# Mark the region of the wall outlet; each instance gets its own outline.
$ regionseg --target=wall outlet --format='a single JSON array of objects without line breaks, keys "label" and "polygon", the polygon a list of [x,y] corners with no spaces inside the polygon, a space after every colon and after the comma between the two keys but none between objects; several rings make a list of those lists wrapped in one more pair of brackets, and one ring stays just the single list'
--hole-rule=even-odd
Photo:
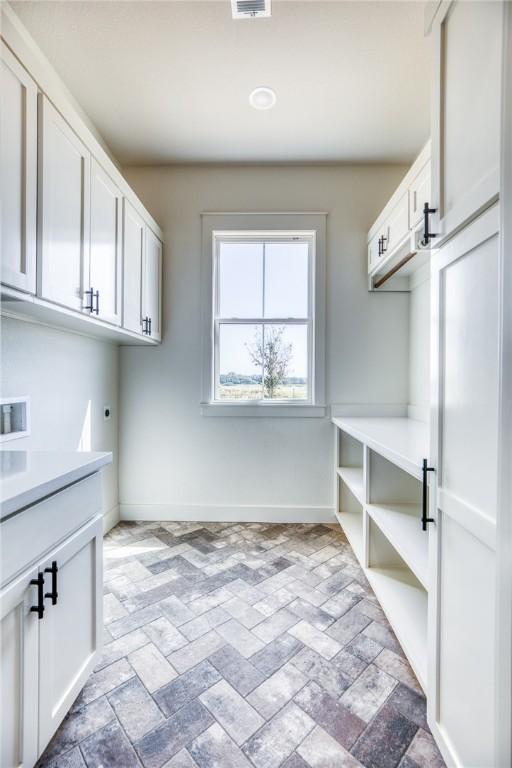
[{"label": "wall outlet", "polygon": [[112,410],[111,406],[107,405],[105,405],[103,411],[104,420],[106,421],[111,419],[112,411]]}]

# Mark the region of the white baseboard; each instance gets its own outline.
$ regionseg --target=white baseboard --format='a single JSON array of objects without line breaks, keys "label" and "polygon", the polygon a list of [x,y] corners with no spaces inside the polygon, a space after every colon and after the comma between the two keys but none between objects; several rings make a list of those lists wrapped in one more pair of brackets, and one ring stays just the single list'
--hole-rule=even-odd
[{"label": "white baseboard", "polygon": [[221,522],[264,522],[287,523],[335,523],[334,508],[329,506],[321,507],[230,505],[190,505],[168,504],[120,504],[120,520],[168,521]]},{"label": "white baseboard", "polygon": [[108,533],[121,519],[120,514],[120,507],[121,506],[117,505],[112,508],[104,513],[103,518],[103,528],[104,534]]}]

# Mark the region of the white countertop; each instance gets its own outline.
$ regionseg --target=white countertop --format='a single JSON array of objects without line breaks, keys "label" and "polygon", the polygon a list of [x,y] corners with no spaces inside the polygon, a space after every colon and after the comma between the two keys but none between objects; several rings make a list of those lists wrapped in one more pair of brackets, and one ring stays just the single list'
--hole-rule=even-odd
[{"label": "white countertop", "polygon": [[331,419],[335,425],[409,473],[421,480],[421,468],[423,459],[429,457],[429,427],[427,423],[403,417],[336,417]]},{"label": "white countertop", "polygon": [[42,451],[0,450],[0,520],[26,507],[95,472],[112,461],[112,452]]}]

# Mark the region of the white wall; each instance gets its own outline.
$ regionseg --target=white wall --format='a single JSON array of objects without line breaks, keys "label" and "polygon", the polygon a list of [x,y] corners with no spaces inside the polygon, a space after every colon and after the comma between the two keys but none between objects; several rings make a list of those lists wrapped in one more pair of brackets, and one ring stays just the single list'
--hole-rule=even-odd
[{"label": "white wall", "polygon": [[406,294],[368,294],[366,278],[366,232],[407,169],[398,167],[209,167],[125,168],[127,179],[163,228],[165,237],[163,345],[157,349],[123,348],[121,352],[120,405],[120,498],[124,515],[222,518],[230,513],[236,517],[328,518],[332,507],[332,430],[328,419],[291,419],[209,418],[200,416],[201,330],[200,284],[201,228],[200,211],[214,211],[328,211],[327,238],[327,402],[332,403],[407,403],[408,394],[408,298]]},{"label": "white wall", "polygon": [[412,289],[410,293],[409,314],[409,394],[410,416],[427,421],[429,416],[430,388],[430,279],[429,266],[426,265],[412,277]]},{"label": "white wall", "polygon": [[[114,463],[103,470],[103,514],[115,515],[118,498],[118,348],[114,345],[36,324],[4,317],[1,324],[2,358],[1,397],[29,395],[31,403],[31,436],[3,443],[3,448],[42,450],[47,449],[113,451]],[[103,419],[103,405],[111,405],[112,417],[108,422]]]}]

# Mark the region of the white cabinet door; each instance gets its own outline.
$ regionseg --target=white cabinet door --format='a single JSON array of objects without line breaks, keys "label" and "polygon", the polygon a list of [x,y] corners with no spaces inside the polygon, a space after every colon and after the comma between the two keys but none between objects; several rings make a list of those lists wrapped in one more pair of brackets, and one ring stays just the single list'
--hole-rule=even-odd
[{"label": "white cabinet door", "polygon": [[436,244],[467,222],[497,197],[499,188],[499,151],[501,74],[504,2],[466,2],[456,0],[442,4],[433,24],[434,62],[432,137],[432,207],[438,212],[432,216],[431,231],[438,234]]},{"label": "white cabinet door", "polygon": [[368,245],[368,271],[372,272],[380,258],[380,247],[379,243],[380,239],[380,235],[376,234],[370,241]]},{"label": "white cabinet door", "polygon": [[40,637],[39,646],[40,669],[39,674],[39,754],[44,750],[56,729],[66,714],[93,668],[98,650],[101,645],[102,621],[102,519],[98,517],[52,552],[40,567],[45,576],[45,594],[51,594],[54,562],[58,570],[56,574],[56,600],[47,597],[44,618],[39,624]]},{"label": "white cabinet door", "polygon": [[395,249],[403,243],[409,232],[409,209],[408,192],[404,191],[399,200],[392,210],[385,224],[385,229],[383,245],[383,255],[386,257],[392,253]]},{"label": "white cabinet door", "polygon": [[37,86],[3,42],[0,42],[0,90],[2,101],[0,112],[0,181],[1,217],[0,227],[1,269],[1,282],[11,287],[30,293],[36,292],[36,207],[37,185]]},{"label": "white cabinet door", "polygon": [[84,277],[87,273],[89,252],[90,172],[90,153],[62,117],[45,97],[40,97],[39,146],[39,240],[40,256],[38,267],[39,283],[38,292],[41,297],[78,311],[86,307],[84,292]]},{"label": "white cabinet door", "polygon": [[429,596],[430,617],[429,724],[439,743],[450,766],[495,766],[496,722],[496,556],[496,532],[499,420],[500,299],[499,268],[499,212],[497,204],[456,235],[434,255],[432,264],[433,319],[432,338],[433,349],[432,436],[432,463],[437,475],[437,491],[431,494],[431,516],[437,521],[431,524],[431,563],[430,584],[435,585]]},{"label": "white cabinet door", "polygon": [[143,276],[143,303],[142,316],[149,334],[154,340],[161,340],[161,279],[162,257],[162,244],[149,228],[146,227],[146,244],[144,257]]},{"label": "white cabinet door", "polygon": [[145,226],[143,220],[125,197],[123,204],[123,327],[133,332],[142,334],[142,275],[145,241]]},{"label": "white cabinet door", "polygon": [[38,577],[36,567],[5,588],[0,594],[0,710],[2,714],[0,718],[0,765],[4,768],[32,768],[37,759],[37,729],[38,687],[37,683],[38,663],[38,615],[30,609],[38,604],[38,587],[30,584]]},{"label": "white cabinet door", "polygon": [[410,229],[414,229],[423,222],[424,215],[424,207],[425,203],[431,204],[432,197],[431,192],[431,166],[429,161],[419,172],[413,181],[409,189],[409,225]]},{"label": "white cabinet door", "polygon": [[89,293],[89,303],[91,313],[108,322],[119,325],[121,321],[121,213],[122,196],[118,188],[97,162],[93,158],[91,165],[90,249],[89,270],[89,277],[86,289]]}]

